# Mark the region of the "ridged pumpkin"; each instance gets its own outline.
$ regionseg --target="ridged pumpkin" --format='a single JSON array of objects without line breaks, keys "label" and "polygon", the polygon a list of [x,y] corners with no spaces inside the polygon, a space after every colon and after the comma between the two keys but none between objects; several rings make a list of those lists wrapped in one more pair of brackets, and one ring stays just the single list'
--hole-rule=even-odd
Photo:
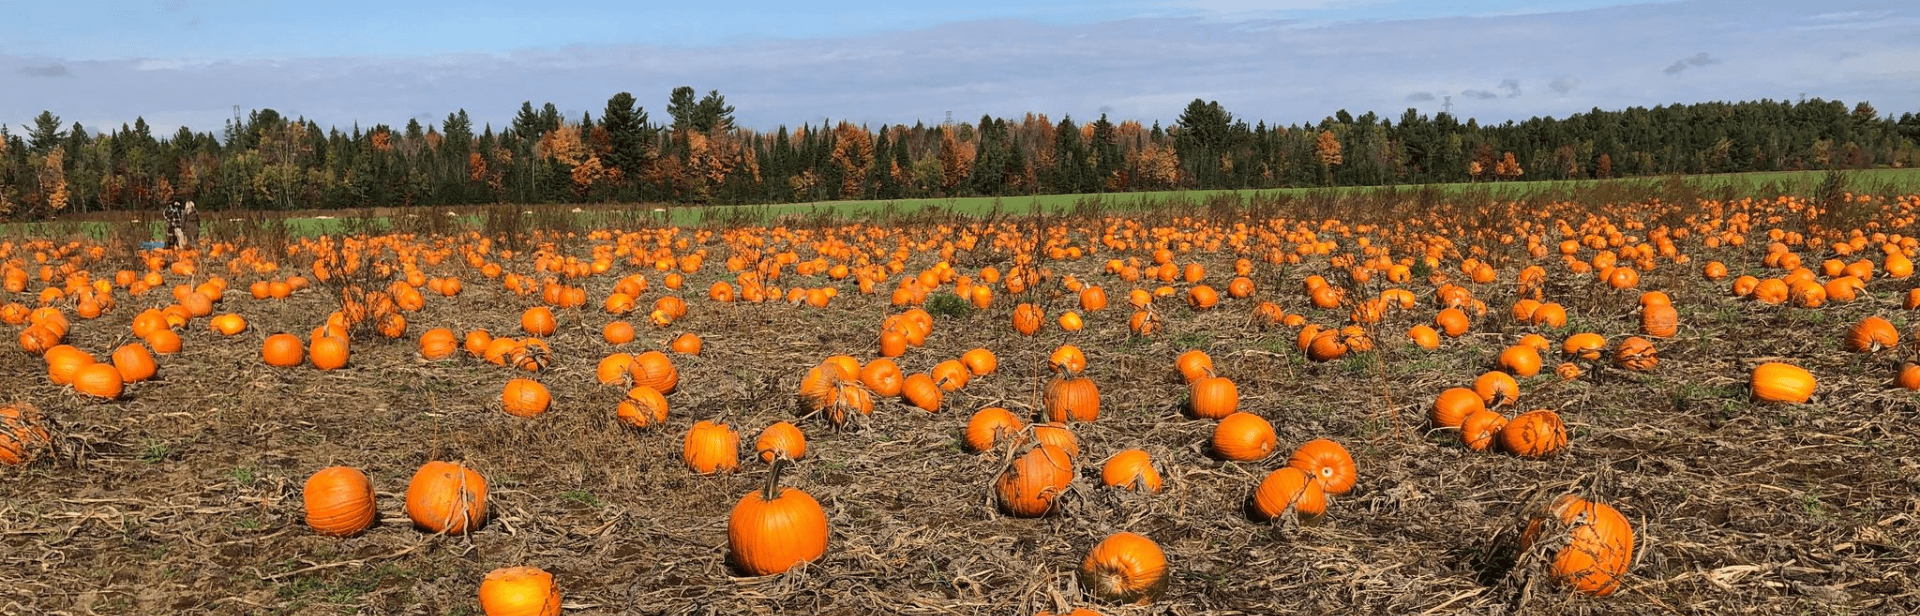
[{"label": "ridged pumpkin", "polygon": [[406,496],[406,512],[416,526],[429,532],[462,535],[480,528],[486,520],[488,513],[486,480],[478,473],[460,464],[437,461],[431,461],[422,466],[410,480]]},{"label": "ridged pumpkin", "polygon": [[1269,473],[1256,488],[1250,498],[1248,510],[1257,521],[1269,521],[1278,518],[1290,509],[1303,519],[1311,520],[1325,514],[1327,503],[1324,489],[1304,470],[1293,467],[1285,467]]},{"label": "ridged pumpkin", "polygon": [[1121,532],[1107,537],[1094,547],[1083,562],[1079,572],[1080,586],[1097,598],[1118,603],[1142,605],[1148,604],[1165,592],[1169,579],[1164,551],[1152,539],[1130,532]]},{"label": "ridged pumpkin", "polygon": [[433,328],[422,334],[419,340],[419,351],[422,358],[429,360],[439,360],[451,357],[459,350],[458,343],[455,335],[451,330],[443,328]]},{"label": "ridged pumpkin", "polygon": [[640,384],[629,389],[625,398],[616,407],[616,417],[622,422],[635,427],[644,428],[660,425],[668,419],[669,407],[663,395],[651,387]]},{"label": "ridged pumpkin", "polygon": [[1508,423],[1508,419],[1500,413],[1483,409],[1475,411],[1467,416],[1460,427],[1460,437],[1464,445],[1475,451],[1485,451],[1492,448],[1497,443],[1498,436]]},{"label": "ridged pumpkin", "polygon": [[1041,517],[1050,510],[1053,500],[1067,489],[1075,477],[1073,456],[1055,445],[1043,444],[1029,450],[1015,460],[996,480],[995,489],[1000,508],[1009,515],[1025,518]]},{"label": "ridged pumpkin", "polygon": [[1214,375],[1214,366],[1210,356],[1203,351],[1196,349],[1183,352],[1176,357],[1175,366],[1182,378],[1184,383],[1190,384],[1200,379]]},{"label": "ridged pumpkin", "polygon": [[758,456],[763,462],[772,463],[778,458],[783,457],[790,460],[798,460],[805,457],[807,450],[807,441],[803,432],[791,423],[781,421],[773,424],[764,429],[755,440],[755,449]]},{"label": "ridged pumpkin", "polygon": [[319,470],[311,475],[304,484],[303,495],[306,523],[318,533],[325,536],[348,537],[356,535],[368,528],[376,520],[375,492],[370,480],[362,471],[351,467],[334,466]]},{"label": "ridged pumpkin", "polygon": [[677,387],[679,376],[677,369],[669,357],[659,351],[648,351],[635,356],[630,373],[633,383],[637,385],[648,385],[663,394],[672,394]]},{"label": "ridged pumpkin", "polygon": [[308,351],[309,360],[315,368],[325,371],[335,370],[347,365],[349,357],[349,344],[345,338],[332,336],[315,337],[310,343]]},{"label": "ridged pumpkin", "polygon": [[1054,379],[1048,386],[1045,395],[1045,408],[1049,420],[1055,422],[1082,421],[1094,421],[1098,419],[1100,411],[1100,399],[1097,385],[1088,377],[1067,377]]},{"label": "ridged pumpkin", "polygon": [[858,376],[860,383],[877,395],[884,397],[895,397],[900,395],[904,384],[904,375],[896,363],[889,359],[881,358],[870,361],[861,368]]},{"label": "ridged pumpkin", "polygon": [[805,492],[796,488],[783,488],[778,485],[781,468],[786,462],[775,461],[765,488],[748,493],[733,507],[728,520],[729,559],[741,572],[757,576],[783,573],[802,563],[814,561],[823,556],[829,544],[829,524],[824,512],[818,502]]},{"label": "ridged pumpkin", "polygon": [[1254,461],[1270,456],[1277,444],[1277,436],[1270,422],[1254,413],[1236,412],[1222,419],[1215,427],[1211,442],[1213,451],[1220,458],[1233,461]]},{"label": "ridged pumpkin", "polygon": [[702,420],[694,424],[689,430],[683,448],[682,460],[689,469],[698,474],[712,474],[723,471],[732,471],[738,469],[739,459],[738,447],[739,437],[735,430],[726,424]]},{"label": "ridged pumpkin", "polygon": [[1338,443],[1329,439],[1321,438],[1303,444],[1295,450],[1289,458],[1287,466],[1306,471],[1328,495],[1342,495],[1350,492],[1357,482],[1357,467],[1350,453]]},{"label": "ridged pumpkin", "polygon": [[1522,458],[1546,458],[1557,454],[1567,445],[1568,441],[1564,424],[1556,412],[1545,409],[1540,409],[1521,414],[1509,420],[1499,433],[1500,444],[1505,451]]},{"label": "ridged pumpkin", "polygon": [[1544,538],[1560,541],[1547,533],[1551,527],[1556,535],[1564,535],[1565,543],[1552,556],[1552,573],[1556,581],[1578,592],[1596,596],[1608,596],[1619,589],[1621,580],[1632,563],[1634,541],[1632,528],[1626,518],[1609,505],[1567,494],[1559,497],[1532,518],[1521,537],[1521,552],[1527,552]]},{"label": "ridged pumpkin", "polygon": [[550,573],[535,567],[513,567],[496,569],[487,574],[479,587],[479,601],[486,616],[557,616],[562,611],[562,599]]},{"label": "ridged pumpkin", "polygon": [[1845,346],[1847,350],[1859,353],[1868,353],[1897,347],[1899,340],[1898,330],[1886,319],[1876,316],[1869,316],[1850,328],[1845,339]]},{"label": "ridged pumpkin", "polygon": [[930,413],[934,413],[939,411],[944,396],[941,389],[931,376],[924,373],[916,373],[906,377],[902,383],[901,396],[908,404]]},{"label": "ridged pumpkin", "polygon": [[1194,381],[1189,387],[1188,410],[1195,418],[1208,419],[1221,419],[1236,412],[1239,399],[1236,386],[1231,380],[1224,377],[1213,376]]},{"label": "ridged pumpkin", "polygon": [[968,421],[963,440],[968,451],[977,453],[994,449],[1004,439],[1015,438],[1024,426],[1019,418],[1006,409],[998,407],[988,407],[976,412]]}]

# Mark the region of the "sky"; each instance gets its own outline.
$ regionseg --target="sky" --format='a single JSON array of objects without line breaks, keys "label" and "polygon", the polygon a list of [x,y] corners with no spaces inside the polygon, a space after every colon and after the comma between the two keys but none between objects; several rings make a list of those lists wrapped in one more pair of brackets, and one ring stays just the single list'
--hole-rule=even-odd
[{"label": "sky", "polygon": [[631,91],[656,124],[666,122],[665,99],[677,85],[721,92],[736,109],[737,124],[758,129],[845,120],[871,125],[1021,116],[1026,112],[1172,123],[1190,100],[1215,100],[1238,118],[1284,125],[1316,122],[1340,109],[1395,118],[1410,107],[1429,115],[1444,109],[1488,123],[1625,107],[1713,101],[1816,98],[1871,102],[1884,116],[1920,109],[1920,2],[1846,0],[1546,0],[1535,2],[1392,0],[975,0],[934,3],[828,0],[713,3],[335,0],[324,5],[280,0],[70,0],[11,7],[0,25],[0,121],[17,133],[44,109],[98,131],[143,117],[162,136],[183,125],[214,133],[239,110],[268,108],[335,127],[436,123],[464,108],[477,124],[506,125],[523,101],[552,102],[572,119],[599,112],[614,93]]}]

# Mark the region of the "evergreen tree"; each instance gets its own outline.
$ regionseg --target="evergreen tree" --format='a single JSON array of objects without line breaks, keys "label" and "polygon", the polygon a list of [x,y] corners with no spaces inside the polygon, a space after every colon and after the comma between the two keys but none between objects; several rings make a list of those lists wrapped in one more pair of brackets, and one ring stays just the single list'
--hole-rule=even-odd
[{"label": "evergreen tree", "polygon": [[648,161],[648,148],[654,139],[653,130],[648,124],[648,119],[644,108],[637,107],[636,100],[630,93],[620,92],[609,99],[603,112],[602,123],[608,134],[611,150],[607,158],[610,166],[619,169],[630,179],[635,179],[643,172]]}]

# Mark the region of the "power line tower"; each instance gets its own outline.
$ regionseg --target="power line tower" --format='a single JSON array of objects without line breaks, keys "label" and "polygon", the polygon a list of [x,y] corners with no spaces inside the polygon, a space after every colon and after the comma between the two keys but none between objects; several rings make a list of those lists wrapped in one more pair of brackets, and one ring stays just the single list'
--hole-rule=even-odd
[{"label": "power line tower", "polygon": [[1451,114],[1451,95],[1443,96],[1443,113]]}]

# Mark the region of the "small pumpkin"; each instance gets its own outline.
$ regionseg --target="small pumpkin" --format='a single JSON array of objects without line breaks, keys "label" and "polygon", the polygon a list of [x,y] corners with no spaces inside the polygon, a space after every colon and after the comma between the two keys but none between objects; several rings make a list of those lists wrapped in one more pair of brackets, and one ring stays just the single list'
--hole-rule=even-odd
[{"label": "small pumpkin", "polygon": [[964,387],[970,380],[972,373],[966,366],[957,360],[946,360],[937,364],[930,370],[929,375],[943,392],[952,392],[957,391]]},{"label": "small pumpkin", "polygon": [[757,455],[763,462],[771,464],[778,458],[797,460],[804,458],[807,451],[807,441],[803,432],[791,423],[780,421],[767,427],[756,437],[755,448]]},{"label": "small pumpkin", "polygon": [[1517,381],[1511,376],[1505,373],[1496,371],[1491,371],[1483,374],[1475,380],[1473,389],[1488,407],[1512,406],[1520,395]]},{"label": "small pumpkin", "polygon": [[1565,448],[1568,442],[1565,426],[1558,414],[1551,410],[1539,409],[1518,415],[1510,420],[1500,431],[1499,438],[1502,448],[1509,453],[1525,458],[1545,458],[1555,455]]},{"label": "small pumpkin", "polygon": [[557,331],[557,322],[551,309],[545,306],[538,306],[528,309],[521,314],[521,329],[530,335],[543,337],[550,336]]},{"label": "small pumpkin", "polygon": [[1210,357],[1204,351],[1193,349],[1184,352],[1177,356],[1175,365],[1184,382],[1190,384],[1199,379],[1213,376],[1213,363]]},{"label": "small pumpkin", "polygon": [[880,358],[871,361],[861,368],[858,377],[860,383],[877,395],[884,397],[894,397],[900,395],[904,385],[904,375],[896,363],[890,359]]},{"label": "small pumpkin", "polygon": [[351,467],[335,466],[315,471],[304,484],[303,497],[306,523],[318,533],[325,536],[348,537],[356,535],[368,528],[376,520],[375,493],[370,480],[362,471]]},{"label": "small pumpkin", "polygon": [[479,588],[479,600],[486,616],[558,616],[562,609],[562,600],[551,574],[538,567],[524,567],[497,568],[486,575]]},{"label": "small pumpkin", "polygon": [[1277,519],[1290,510],[1305,520],[1316,519],[1325,514],[1327,503],[1324,489],[1304,470],[1290,466],[1278,469],[1268,474],[1256,488],[1250,497],[1248,505],[1249,512],[1257,521],[1269,521]]},{"label": "small pumpkin", "polygon": [[738,452],[739,438],[734,429],[723,423],[702,420],[694,424],[689,430],[683,448],[683,462],[694,472],[700,474],[712,474],[723,471],[733,471],[739,467]]},{"label": "small pumpkin", "polygon": [[697,335],[687,331],[678,336],[671,341],[669,347],[673,352],[685,355],[699,355],[703,347],[703,340]]},{"label": "small pumpkin", "polygon": [[1346,495],[1357,484],[1357,470],[1355,462],[1350,453],[1341,445],[1333,440],[1322,438],[1304,443],[1293,452],[1288,461],[1288,466],[1306,471],[1328,495]]},{"label": "small pumpkin", "polygon": [[1212,376],[1193,381],[1189,386],[1188,410],[1192,416],[1203,419],[1219,419],[1230,415],[1237,411],[1239,399],[1236,384],[1226,377]]},{"label": "small pumpkin", "polygon": [[1253,461],[1263,459],[1272,453],[1277,444],[1277,436],[1270,422],[1254,413],[1236,412],[1222,419],[1216,426],[1211,442],[1214,453],[1222,459],[1234,461]]},{"label": "small pumpkin", "polygon": [[631,324],[623,319],[610,322],[602,328],[602,334],[603,340],[612,345],[621,345],[633,341],[637,333]]},{"label": "small pumpkin", "polygon": [[1016,416],[1006,409],[998,407],[988,407],[976,412],[969,420],[965,430],[964,443],[969,451],[977,453],[993,449],[1004,439],[1014,438],[1023,427],[1023,423]]},{"label": "small pumpkin", "polygon": [[983,376],[994,373],[997,368],[997,356],[991,351],[985,348],[974,348],[964,353],[959,360],[970,371],[973,376]]},{"label": "small pumpkin", "polygon": [[1463,444],[1473,451],[1485,451],[1492,448],[1501,432],[1508,423],[1508,419],[1500,413],[1482,409],[1474,412],[1467,416],[1460,427],[1460,437]]},{"label": "small pumpkin", "polygon": [[1642,331],[1647,335],[1659,338],[1670,338],[1677,334],[1678,316],[1677,310],[1669,304],[1653,304],[1642,308]]},{"label": "small pumpkin", "polygon": [[153,355],[144,344],[134,342],[122,346],[114,351],[109,360],[120,374],[124,383],[139,383],[153,378],[157,372],[157,363]]},{"label": "small pumpkin", "polygon": [[635,355],[630,374],[633,384],[650,386],[664,394],[672,394],[677,387],[679,376],[677,369],[669,357],[659,351],[649,351]]},{"label": "small pumpkin", "polygon": [[429,532],[462,535],[477,529],[483,525],[488,515],[487,483],[479,473],[461,464],[433,461],[422,466],[410,480],[406,496],[406,510],[413,523],[418,527]]},{"label": "small pumpkin", "polygon": [[1113,454],[1102,467],[1102,480],[1104,486],[1134,491],[1156,493],[1160,491],[1163,485],[1163,480],[1154,467],[1150,455],[1145,451],[1138,449],[1129,449]]},{"label": "small pumpkin", "polygon": [[1087,366],[1087,359],[1083,351],[1074,345],[1068,344],[1056,348],[1049,356],[1048,365],[1051,371],[1068,375],[1073,375],[1084,371]]},{"label": "small pumpkin", "polygon": [[457,341],[455,335],[451,330],[443,328],[433,328],[422,334],[419,340],[419,351],[422,358],[429,360],[438,360],[452,357],[458,350]]},{"label": "small pumpkin", "polygon": [[543,384],[527,379],[512,379],[503,388],[502,397],[503,409],[506,413],[519,417],[535,417],[547,411],[551,402],[551,394]]},{"label": "small pumpkin", "polygon": [[349,357],[349,345],[346,338],[333,336],[321,336],[313,339],[309,344],[308,354],[310,363],[316,368],[325,371],[329,371],[341,368],[347,365]]},{"label": "small pumpkin", "polygon": [[247,320],[239,314],[228,313],[213,317],[209,322],[210,329],[225,336],[232,336],[244,332],[247,328]]},{"label": "small pumpkin", "polygon": [[1542,360],[1537,350],[1530,346],[1516,344],[1503,350],[1498,357],[1497,362],[1500,369],[1505,371],[1516,377],[1527,378],[1538,374],[1542,366]]},{"label": "small pumpkin", "polygon": [[1169,579],[1164,551],[1152,539],[1130,532],[1120,532],[1105,538],[1089,552],[1079,571],[1079,585],[1097,598],[1118,603],[1141,605],[1149,604],[1166,591]]},{"label": "small pumpkin", "polygon": [[911,405],[930,413],[934,413],[939,411],[944,396],[940,387],[929,374],[922,373],[916,373],[906,377],[902,384],[901,397]]},{"label": "small pumpkin", "polygon": [[630,388],[622,401],[616,408],[616,417],[622,422],[635,427],[644,428],[663,424],[668,419],[669,407],[664,396],[650,386],[640,385]]}]

